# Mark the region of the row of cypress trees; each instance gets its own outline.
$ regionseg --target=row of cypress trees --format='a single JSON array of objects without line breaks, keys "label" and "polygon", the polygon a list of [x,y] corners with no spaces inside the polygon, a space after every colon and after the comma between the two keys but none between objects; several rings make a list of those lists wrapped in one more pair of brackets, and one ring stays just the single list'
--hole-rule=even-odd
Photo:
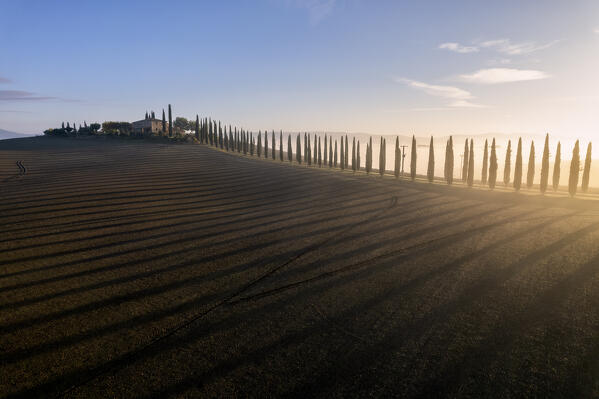
[{"label": "row of cypress trees", "polygon": [[[197,140],[222,149],[277,160],[276,135],[273,129],[269,148],[268,132],[259,131],[255,138],[252,132],[240,129],[224,126],[219,122],[206,118],[200,121],[196,114],[195,135]],[[303,134],[303,148],[301,134],[296,135],[296,151],[294,155],[291,143],[291,134],[287,138],[287,161],[322,167],[349,169],[349,143],[347,135],[341,138],[340,142],[325,134],[323,138],[315,134],[312,139],[308,133]],[[588,144],[584,166],[580,168],[579,141],[576,141],[571,162],[568,188],[570,195],[574,196],[577,192],[580,172],[583,172],[581,188],[584,193],[588,191],[590,174],[592,143]],[[488,139],[485,142],[480,183],[494,189],[497,183],[498,171],[498,161],[494,137],[489,148]],[[469,187],[474,186],[474,141],[465,140],[462,169],[462,181]],[[453,138],[450,136],[446,144],[444,171],[444,179],[447,184],[453,184],[454,176],[454,161]],[[517,192],[522,188],[523,176],[522,138],[518,142],[512,186]],[[547,191],[549,176],[549,138],[547,134],[543,153],[539,188],[542,194]],[[530,150],[526,180],[526,188],[532,189],[535,176],[535,147],[532,141]],[[552,186],[554,192],[559,188],[561,164],[561,143],[558,142],[554,163]],[[360,142],[353,137],[351,152],[351,171],[361,171]],[[431,135],[426,179],[433,183],[435,167],[434,140]],[[511,179],[511,141],[509,139],[504,166],[503,183],[509,187]],[[411,149],[410,178],[416,180],[417,143],[413,135]],[[384,176],[386,161],[386,139],[381,137],[379,153],[379,174]],[[373,171],[372,136],[366,144],[366,156],[364,169],[368,174]],[[399,179],[402,155],[397,136],[395,146],[394,176]],[[283,134],[279,131],[279,161],[284,161]],[[169,122],[172,117],[169,104]],[[169,123],[169,134],[173,133]]]},{"label": "row of cypress trees", "polygon": [[[581,170],[580,165],[580,158],[579,141],[577,140],[574,147],[570,168],[570,172],[568,184],[568,190],[571,196],[576,195],[581,171],[583,172],[581,189],[584,193],[588,192],[592,151],[592,143],[588,143],[584,166]],[[488,140],[485,140],[481,178],[481,185],[487,185],[492,189],[496,186],[498,168],[495,139],[493,138],[489,155]],[[466,139],[463,156],[462,179],[470,188],[474,184],[474,144],[472,138],[469,143]],[[547,133],[545,140],[541,164],[541,173],[539,187],[540,192],[544,194],[547,190],[549,181],[549,137]],[[523,166],[522,139],[519,138],[517,148],[514,170],[514,179],[512,183],[513,188],[518,191],[522,188],[523,180]],[[451,136],[446,145],[445,179],[448,184],[452,184],[453,178],[453,142]],[[533,141],[530,148],[525,186],[530,190],[534,183],[536,166],[535,161],[535,146]],[[560,182],[561,162],[561,143],[558,142],[554,161],[552,185],[553,190],[557,191]],[[505,158],[503,182],[505,186],[509,186],[511,177],[511,140],[509,140]],[[434,165],[434,156],[431,137],[431,149],[429,153],[429,174]],[[429,175],[429,180],[433,179]]]}]

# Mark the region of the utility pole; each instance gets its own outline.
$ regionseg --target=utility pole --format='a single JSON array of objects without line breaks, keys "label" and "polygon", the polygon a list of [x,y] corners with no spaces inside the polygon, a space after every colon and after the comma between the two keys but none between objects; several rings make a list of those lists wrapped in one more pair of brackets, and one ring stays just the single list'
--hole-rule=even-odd
[{"label": "utility pole", "polygon": [[405,152],[405,148],[409,147],[407,145],[403,145],[399,147],[403,148],[402,149],[401,169],[401,174],[403,177],[404,173],[404,160],[406,156]]}]

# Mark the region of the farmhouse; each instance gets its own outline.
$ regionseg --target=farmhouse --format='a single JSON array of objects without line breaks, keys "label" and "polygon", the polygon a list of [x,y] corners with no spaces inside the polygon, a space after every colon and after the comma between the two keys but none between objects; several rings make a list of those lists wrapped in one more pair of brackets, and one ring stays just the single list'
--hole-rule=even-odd
[{"label": "farmhouse", "polygon": [[[132,123],[132,132],[136,134],[143,134],[154,133],[159,134],[162,130],[162,120],[154,118],[147,118],[142,120],[136,121]],[[165,124],[165,131],[168,131],[168,121]]]}]

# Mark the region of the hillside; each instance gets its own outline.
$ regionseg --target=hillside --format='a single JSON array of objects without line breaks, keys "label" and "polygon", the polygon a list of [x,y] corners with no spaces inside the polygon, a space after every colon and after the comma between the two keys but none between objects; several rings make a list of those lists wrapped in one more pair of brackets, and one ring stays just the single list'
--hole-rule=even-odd
[{"label": "hillside", "polygon": [[110,139],[69,139],[43,137],[0,142],[0,364],[0,396],[12,397],[166,397],[170,396],[417,397],[598,397],[599,265],[599,208],[594,201],[471,190],[320,169],[228,154],[202,145],[155,143]]}]

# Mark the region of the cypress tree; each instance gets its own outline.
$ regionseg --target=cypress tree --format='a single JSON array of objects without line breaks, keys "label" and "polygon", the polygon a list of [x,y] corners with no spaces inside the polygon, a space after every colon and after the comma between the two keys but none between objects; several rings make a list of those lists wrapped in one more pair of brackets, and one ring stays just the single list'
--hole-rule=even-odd
[{"label": "cypress tree", "polygon": [[257,155],[259,159],[261,157],[262,149],[262,144],[261,140],[262,134],[260,130],[259,131],[257,141]]},{"label": "cypress tree", "polygon": [[317,165],[318,161],[318,151],[317,140],[317,136],[315,133],[314,137],[313,146],[313,162],[315,166]]},{"label": "cypress tree", "polygon": [[589,142],[587,149],[583,174],[582,181],[581,190],[582,188],[583,193],[587,193],[589,184],[590,176],[591,159],[592,153],[592,143]]},{"label": "cypress tree", "polygon": [[327,136],[325,133],[324,140],[324,147],[323,158],[323,162],[326,167],[327,164],[327,157],[328,153],[327,148]]},{"label": "cypress tree", "polygon": [[381,142],[379,146],[379,175],[383,176],[385,172],[385,152],[384,145],[385,147],[384,141],[382,136],[381,138]]},{"label": "cypress tree", "polygon": [[169,133],[169,137],[172,137],[172,113],[171,104],[169,104],[168,107],[168,113],[169,123],[168,127]]},{"label": "cypress tree", "polygon": [[224,147],[224,141],[223,132],[220,120],[218,124],[219,140],[219,144],[221,149],[225,148]]},{"label": "cypress tree", "polygon": [[505,186],[506,186],[510,183],[511,169],[511,140],[508,140],[508,144],[506,154],[504,168],[504,176],[503,181]]},{"label": "cypress tree", "polygon": [[334,158],[334,167],[337,167],[337,162],[338,158],[337,157],[337,140],[335,141]]},{"label": "cypress tree", "polygon": [[250,133],[250,155],[253,156],[254,154],[255,148],[255,144],[254,140],[253,135],[254,134]]},{"label": "cypress tree", "polygon": [[329,168],[332,168],[333,164],[332,154],[333,150],[332,141],[332,136],[329,136],[329,151],[328,155],[329,163]]},{"label": "cypress tree", "polygon": [[514,172],[514,187],[516,191],[519,191],[521,187],[522,179],[522,140],[523,139],[519,138],[516,158]]},{"label": "cypress tree", "polygon": [[212,125],[212,121],[210,119],[208,127],[208,136],[210,144],[211,145],[213,145]]},{"label": "cypress tree", "polygon": [[454,167],[454,162],[453,141],[452,136],[450,136],[447,144],[446,159],[445,166],[446,172],[446,176],[445,176],[447,184],[451,185],[453,183]]},{"label": "cypress tree", "polygon": [[429,182],[433,182],[434,178],[434,168],[435,164],[434,155],[434,151],[433,136],[431,136],[429,148],[429,157],[428,161],[427,178]]},{"label": "cypress tree", "polygon": [[413,135],[412,143],[411,152],[410,172],[411,180],[414,181],[416,177],[417,157],[417,149],[416,144],[415,135]]},{"label": "cypress tree", "polygon": [[307,161],[308,152],[307,137],[307,133],[304,133],[304,145],[303,149],[304,151],[303,155],[303,159],[306,163]]},{"label": "cypress tree", "polygon": [[469,162],[468,169],[468,186],[471,187],[473,186],[474,178],[474,162],[473,143],[473,139],[471,139],[470,142],[470,150],[468,162]]},{"label": "cypress tree", "polygon": [[308,166],[311,166],[312,162],[312,158],[311,153],[312,152],[310,135],[308,134],[306,135],[307,139],[307,146],[305,152],[305,158]]},{"label": "cypress tree", "polygon": [[573,151],[572,160],[570,165],[569,188],[569,192],[571,196],[575,196],[577,191],[577,187],[579,179],[580,167],[579,140],[577,140],[574,147]]},{"label": "cypress tree", "polygon": [[498,163],[497,162],[496,147],[495,138],[493,138],[491,148],[491,153],[489,167],[489,177],[488,181],[490,189],[494,189],[496,184],[497,176]]},{"label": "cypress tree", "polygon": [[366,164],[366,168],[368,175],[372,170],[372,145],[373,147],[372,141],[372,137],[369,138],[369,142],[367,145]]},{"label": "cypress tree", "polygon": [[340,154],[339,161],[340,169],[343,170],[344,170],[344,148],[343,135],[340,140]]},{"label": "cypress tree", "polygon": [[355,137],[353,137],[352,144],[352,171],[355,172],[356,170],[356,142]]},{"label": "cypress tree", "polygon": [[399,145],[399,139],[397,135],[396,139],[395,148],[394,171],[394,175],[396,179],[398,178],[400,173],[401,157],[401,153]]},{"label": "cypress tree", "polygon": [[534,142],[535,141],[531,142],[531,147],[529,157],[527,176],[527,187],[529,190],[532,186],[534,181],[535,167],[535,151]]},{"label": "cypress tree", "polygon": [[288,134],[288,144],[287,148],[288,156],[288,160],[291,164],[293,161],[293,154],[291,142],[291,134]]},{"label": "cypress tree", "polygon": [[267,158],[268,158],[268,153],[269,149],[268,144],[268,134],[266,130],[265,129],[264,136],[264,157]]},{"label": "cypress tree", "polygon": [[484,151],[483,158],[483,162],[481,178],[481,184],[485,185],[487,183],[488,165],[488,141],[489,140],[485,139]]},{"label": "cypress tree", "polygon": [[386,170],[386,139],[383,139],[383,149],[382,153],[381,172],[380,170],[381,176],[383,176]]},{"label": "cypress tree", "polygon": [[271,136],[272,154],[272,159],[275,160],[276,160],[276,148],[275,133],[273,129],[272,132]]},{"label": "cypress tree", "polygon": [[284,159],[283,142],[282,129],[280,132],[279,147],[280,153],[279,155],[281,163],[282,161],[283,163]]},{"label": "cypress tree", "polygon": [[468,176],[469,158],[468,139],[466,139],[465,144],[463,158],[462,179],[462,181],[466,182]]},{"label": "cypress tree", "polygon": [[301,165],[302,161],[301,152],[301,140],[300,133],[297,134],[296,151],[296,159],[297,163]]},{"label": "cypress tree", "polygon": [[196,140],[200,141],[200,132],[199,121],[199,117],[196,113],[195,131],[195,134]]},{"label": "cypress tree", "polygon": [[555,161],[554,163],[553,176],[553,189],[555,192],[559,188],[559,184],[561,172],[561,144],[562,143],[558,142]]},{"label": "cypress tree", "polygon": [[359,139],[357,143],[356,158],[356,171],[359,171],[360,169],[360,146]]},{"label": "cypress tree", "polygon": [[344,165],[345,169],[349,169],[349,150],[348,141],[348,137],[346,134],[345,139],[345,140]]},{"label": "cypress tree", "polygon": [[321,137],[319,137],[318,140],[318,166],[321,167],[322,167],[322,158]]},{"label": "cypress tree", "polygon": [[541,193],[545,193],[548,185],[549,171],[549,148],[548,133],[546,136],[543,153],[542,160],[540,188]]},{"label": "cypress tree", "polygon": [[166,132],[166,123],[165,112],[163,108],[162,110],[162,127],[161,136],[165,134]]},{"label": "cypress tree", "polygon": [[61,127],[63,128],[61,129],[65,129],[65,125],[63,120]]}]

